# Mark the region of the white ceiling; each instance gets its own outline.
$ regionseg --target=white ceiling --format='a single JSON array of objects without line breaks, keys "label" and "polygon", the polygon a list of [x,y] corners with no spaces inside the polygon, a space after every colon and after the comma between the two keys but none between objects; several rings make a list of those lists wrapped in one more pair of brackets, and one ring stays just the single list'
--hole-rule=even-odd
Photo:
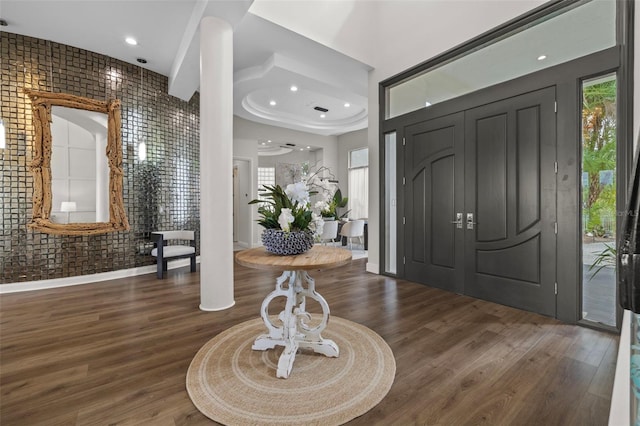
[{"label": "white ceiling", "polygon": [[[290,13],[288,27],[303,21],[318,30],[326,28],[331,40],[338,41],[341,35],[347,34],[363,46],[376,46],[385,41],[377,33],[376,18],[381,1],[339,0],[316,1],[230,0],[0,0],[0,16],[10,24],[2,30],[54,41],[100,53],[138,65],[135,58],[142,57],[148,61],[143,67],[169,77],[169,94],[188,100],[199,87],[199,23],[203,16],[216,16],[227,20],[234,28],[234,114],[248,120],[323,135],[336,135],[367,127],[367,92],[369,66],[261,17],[273,19],[268,12],[280,8],[280,12]],[[577,52],[583,55],[585,46],[595,49],[611,37],[605,33],[615,15],[610,13],[613,0],[598,0],[581,8],[585,16],[571,14],[521,33],[423,76],[434,80],[427,84],[420,77],[411,84],[395,88],[402,103],[423,107],[426,101],[432,103],[519,75],[520,69],[529,72],[568,60]],[[429,8],[450,2],[425,1],[419,10],[427,16]],[[407,11],[406,4],[416,4],[410,1],[389,0],[389,4]],[[136,37],[138,46],[129,46],[123,40],[128,36]],[[543,53],[550,57],[543,63],[534,59]],[[384,66],[385,57],[375,59],[373,54],[377,67]],[[460,4],[477,5],[480,1],[460,0]],[[322,107],[328,110],[323,117],[314,107]],[[290,91],[291,84],[299,87],[296,93]],[[336,17],[331,21],[322,12]],[[455,20],[442,15],[441,20]],[[507,0],[494,0],[508,4]]]},{"label": "white ceiling", "polygon": [[[371,67],[355,60],[248,12],[253,0],[30,0],[0,0],[0,17],[9,23],[1,30],[54,41],[99,53],[140,66],[169,77],[169,94],[188,100],[199,86],[199,41],[198,24],[203,16],[218,16],[230,22],[234,28],[234,114],[253,121],[324,135],[336,135],[367,127],[367,74]],[[127,37],[134,37],[139,45],[131,46],[123,41]],[[313,110],[316,106],[328,109],[323,119],[320,111]],[[136,58],[144,58],[148,63],[140,65]],[[290,91],[291,84],[299,88],[295,93]]]}]

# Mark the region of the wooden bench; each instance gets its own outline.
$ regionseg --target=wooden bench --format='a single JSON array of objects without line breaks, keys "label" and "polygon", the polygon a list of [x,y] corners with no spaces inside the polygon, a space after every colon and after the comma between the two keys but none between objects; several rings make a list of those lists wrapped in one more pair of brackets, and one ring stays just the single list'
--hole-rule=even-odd
[{"label": "wooden bench", "polygon": [[[196,247],[195,232],[187,230],[180,230],[178,231],[158,231],[151,234],[156,246],[151,252],[151,255],[157,258],[157,276],[160,280],[164,278],[164,272],[167,271],[167,263],[169,259],[190,258],[190,268],[191,272],[196,272]],[[169,241],[181,241],[188,242],[188,244],[174,244],[168,245]]]}]

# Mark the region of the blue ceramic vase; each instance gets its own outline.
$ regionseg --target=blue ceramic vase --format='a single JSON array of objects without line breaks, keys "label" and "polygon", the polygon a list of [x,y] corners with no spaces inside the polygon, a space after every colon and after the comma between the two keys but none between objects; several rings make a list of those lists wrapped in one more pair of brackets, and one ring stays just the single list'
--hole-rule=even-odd
[{"label": "blue ceramic vase", "polygon": [[279,229],[265,229],[263,232],[261,237],[263,245],[269,252],[279,255],[295,255],[303,253],[312,248],[314,240],[312,232],[308,231],[299,231],[285,232]]}]

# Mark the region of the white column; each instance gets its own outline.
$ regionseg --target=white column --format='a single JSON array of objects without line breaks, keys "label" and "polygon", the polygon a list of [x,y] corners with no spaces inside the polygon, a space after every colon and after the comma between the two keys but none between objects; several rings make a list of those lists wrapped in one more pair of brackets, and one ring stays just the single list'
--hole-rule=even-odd
[{"label": "white column", "polygon": [[201,300],[200,309],[206,311],[214,311],[226,309],[234,305],[233,248],[233,208],[232,204],[233,166],[233,63],[232,28],[226,21],[213,17],[204,17],[200,24],[200,252],[200,280]]}]

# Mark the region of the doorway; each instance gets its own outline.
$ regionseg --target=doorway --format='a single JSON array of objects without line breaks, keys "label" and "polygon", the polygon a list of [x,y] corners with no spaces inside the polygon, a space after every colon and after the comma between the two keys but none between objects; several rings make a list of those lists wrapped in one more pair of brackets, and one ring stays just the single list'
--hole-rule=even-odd
[{"label": "doorway", "polygon": [[556,316],[555,285],[556,236],[555,232],[556,190],[555,163],[556,141],[555,86],[513,95],[491,103],[407,126],[404,130],[406,145],[404,156],[405,183],[404,190],[406,229],[404,246],[406,279],[551,316]]},{"label": "doorway", "polygon": [[234,229],[233,231],[234,249],[250,248],[252,239],[252,228],[251,209],[248,204],[252,197],[252,183],[251,162],[249,159],[233,158],[233,219]]}]

